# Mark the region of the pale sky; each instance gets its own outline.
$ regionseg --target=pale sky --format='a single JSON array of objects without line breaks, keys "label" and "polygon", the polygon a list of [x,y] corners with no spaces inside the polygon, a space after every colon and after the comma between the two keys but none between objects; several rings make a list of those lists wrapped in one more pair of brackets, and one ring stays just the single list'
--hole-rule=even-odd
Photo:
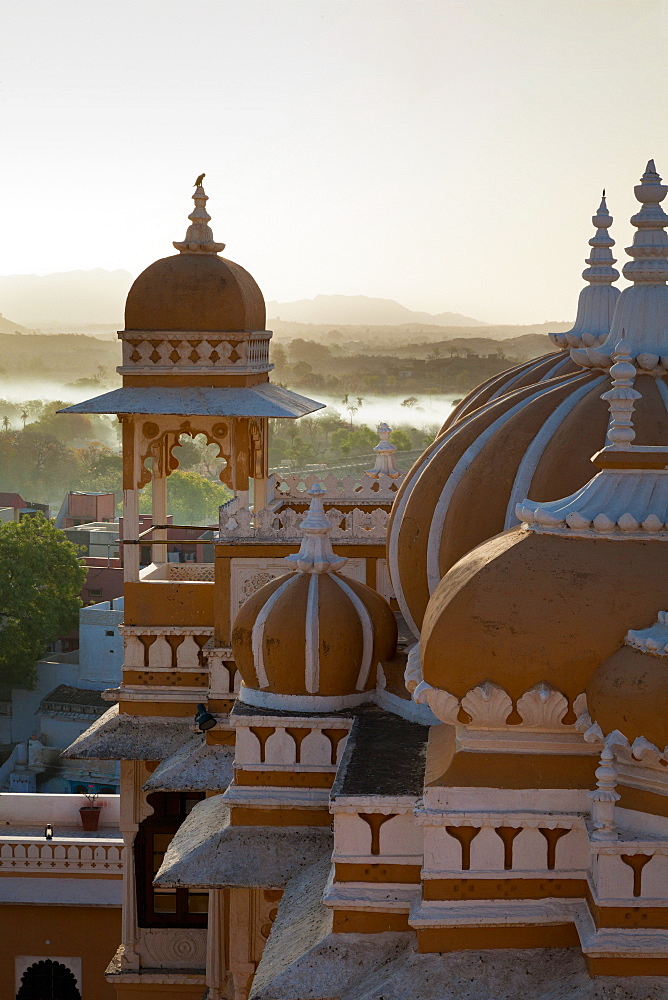
[{"label": "pale sky", "polygon": [[171,240],[184,238],[194,177],[204,170],[215,238],[228,244],[225,254],[252,271],[268,299],[284,301],[326,293],[380,295],[429,312],[451,310],[492,322],[520,323],[573,318],[594,211],[605,186],[621,263],[633,232],[628,219],[637,207],[632,190],[650,156],[668,177],[667,8],[660,0],[154,0],[21,0],[3,5],[0,49],[0,274],[37,273],[103,266],[139,272],[153,260],[172,253]]}]

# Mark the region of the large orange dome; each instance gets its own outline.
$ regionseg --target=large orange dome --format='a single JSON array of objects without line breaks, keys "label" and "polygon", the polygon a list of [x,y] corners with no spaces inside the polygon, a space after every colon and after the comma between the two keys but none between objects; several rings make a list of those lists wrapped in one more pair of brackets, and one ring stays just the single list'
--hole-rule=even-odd
[{"label": "large orange dome", "polygon": [[[614,349],[610,332],[621,309],[627,317],[626,336],[641,379],[638,386],[642,394],[634,421],[644,445],[663,445],[668,431],[668,381],[662,357],[647,352],[654,344],[644,327],[655,327],[657,304],[668,296],[664,269],[657,264],[655,246],[664,246],[663,219],[655,212],[655,202],[666,195],[656,172],[650,166],[635,194],[647,206],[632,220],[640,231],[634,239],[649,241],[650,270],[636,262],[625,267],[636,284],[620,294],[610,287],[612,257],[584,272],[593,285],[581,293],[576,326],[570,333],[552,337],[557,343],[572,346],[572,356],[589,366],[554,377],[555,370],[568,371],[561,361],[548,357],[521,368],[509,379],[500,376],[495,387],[488,383],[470,404],[466,404],[406,476],[394,504],[388,533],[388,564],[397,599],[410,628],[418,637],[428,602],[444,575],[464,554],[494,534],[517,525],[516,504],[528,495],[539,502],[579,490],[591,476],[590,456],[604,443],[607,413],[599,397],[610,384],[608,374]],[[646,252],[634,243],[632,257]],[[613,242],[605,234],[602,251]],[[593,292],[592,307],[582,297]]]},{"label": "large orange dome", "polygon": [[665,603],[666,543],[639,537],[619,539],[535,532],[518,527],[487,541],[463,557],[442,579],[431,598],[424,621],[421,642],[422,674],[426,683],[461,698],[472,688],[489,680],[505,690],[514,701],[536,684],[544,681],[563,693],[572,702],[585,689],[600,664],[618,650],[631,623],[652,622]]}]

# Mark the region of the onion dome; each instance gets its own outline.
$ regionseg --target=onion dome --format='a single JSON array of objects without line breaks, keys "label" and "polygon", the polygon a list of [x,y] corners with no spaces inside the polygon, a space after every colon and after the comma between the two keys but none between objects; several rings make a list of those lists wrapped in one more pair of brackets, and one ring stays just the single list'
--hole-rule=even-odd
[{"label": "onion dome", "polygon": [[598,211],[591,219],[597,231],[588,244],[592,249],[586,262],[589,266],[581,275],[589,284],[580,292],[575,325],[570,331],[548,335],[558,348],[594,346],[605,341],[609,334],[615,308],[620,291],[612,285],[619,277],[619,272],[612,266],[615,262],[610,249],[615,243],[608,232],[613,220],[608,211],[604,191]]},{"label": "onion dome", "polygon": [[338,710],[370,701],[376,684],[376,667],[382,661],[392,658],[396,649],[397,629],[395,617],[386,601],[369,587],[338,573],[347,560],[334,554],[329,537],[332,525],[322,507],[323,490],[317,485],[308,491],[312,498],[308,513],[301,526],[304,536],[299,552],[285,558],[296,570],[266,584],[242,606],[234,622],[232,640],[234,658],[243,680],[239,696],[242,701],[259,707],[313,712]]},{"label": "onion dome", "polygon": [[264,330],[266,323],[265,302],[261,291],[252,276],[238,264],[218,256],[226,244],[215,242],[209,225],[210,217],[206,209],[207,196],[200,182],[193,196],[195,208],[189,217],[191,221],[184,241],[173,243],[180,253],[156,261],[143,271],[134,282],[127,297],[125,312],[125,329],[130,331],[247,332]]},{"label": "onion dome", "polygon": [[615,731],[621,732],[631,744],[638,740],[649,742],[662,753],[668,746],[668,713],[664,710],[668,700],[668,612],[662,610],[653,624],[644,629],[628,631],[623,646],[599,666],[587,686],[587,709],[592,719],[606,736]]},{"label": "onion dome", "polygon": [[[565,374],[555,376],[552,369],[562,361],[570,365],[568,354],[554,355],[502,375],[493,389],[489,382],[463,403],[456,416],[408,472],[394,502],[388,533],[388,564],[397,600],[410,629],[418,638],[428,600],[445,574],[457,561],[481,542],[518,524],[517,504],[527,494],[540,501],[577,492],[591,477],[590,457],[605,439],[607,416],[598,398],[609,384],[607,370],[579,367]],[[662,445],[668,433],[668,386],[661,377],[646,381],[636,417],[637,431],[648,445]],[[604,330],[607,311],[595,329]],[[572,359],[581,353],[573,349]]]},{"label": "onion dome", "polygon": [[632,246],[626,250],[633,259],[625,264],[622,275],[634,283],[623,290],[619,298],[609,335],[599,346],[586,346],[572,350],[572,359],[584,366],[606,369],[611,365],[617,342],[624,336],[634,363],[639,371],[662,375],[668,371],[668,241],[665,229],[668,224],[668,217],[660,205],[668,192],[668,186],[662,184],[653,160],[649,160],[639,185],[634,188],[635,196],[642,206],[639,212],[631,218],[632,225],[637,229]]},{"label": "onion dome", "polygon": [[467,554],[442,579],[431,598],[424,619],[421,642],[422,674],[425,683],[460,700],[470,689],[487,681],[503,689],[514,702],[541,682],[563,693],[571,703],[585,690],[600,665],[618,650],[631,623],[653,620],[665,603],[665,570],[668,536],[668,447],[633,446],[635,431],[631,417],[640,395],[633,387],[635,370],[624,344],[620,344],[612,370],[613,388],[603,395],[610,407],[609,444],[593,458],[600,471],[584,487],[565,499],[543,503],[525,500],[517,508],[524,525],[494,537]]}]

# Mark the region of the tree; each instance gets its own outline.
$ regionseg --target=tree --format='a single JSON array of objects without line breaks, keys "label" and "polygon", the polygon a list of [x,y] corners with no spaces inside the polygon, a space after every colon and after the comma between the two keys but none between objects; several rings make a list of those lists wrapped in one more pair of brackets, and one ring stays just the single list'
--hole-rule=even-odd
[{"label": "tree", "polygon": [[404,407],[411,408],[415,406],[418,402],[418,398],[414,396],[410,396],[402,401],[401,405]]},{"label": "tree", "polygon": [[28,420],[29,414],[25,408],[23,408],[20,415],[20,419],[22,420],[23,424],[23,429],[25,430],[26,421]]},{"label": "tree", "polygon": [[9,418],[6,414],[2,419],[3,430],[6,432],[10,429],[10,422]]},{"label": "tree", "polygon": [[[184,472],[176,469],[167,479],[167,512],[172,515],[174,523],[188,525],[212,525],[218,520],[218,508],[232,498],[232,493],[224,484],[213,482],[194,472]],[[151,483],[142,492],[140,498],[140,513],[151,513]]]},{"label": "tree", "polygon": [[35,661],[44,655],[50,643],[76,626],[81,602],[79,595],[87,572],[79,560],[76,548],[54,524],[39,514],[0,525],[0,684],[32,687],[35,679]]},{"label": "tree", "polygon": [[410,436],[407,431],[401,428],[398,428],[391,433],[390,442],[395,445],[398,451],[406,451],[411,450],[411,445],[412,445]]}]

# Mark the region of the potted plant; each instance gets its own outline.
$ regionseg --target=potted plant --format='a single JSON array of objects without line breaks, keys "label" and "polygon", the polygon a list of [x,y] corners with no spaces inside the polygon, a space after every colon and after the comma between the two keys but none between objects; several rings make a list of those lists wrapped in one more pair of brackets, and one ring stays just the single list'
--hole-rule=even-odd
[{"label": "potted plant", "polygon": [[88,785],[88,791],[84,794],[88,804],[83,806],[79,809],[82,825],[84,831],[96,831],[98,827],[101,805],[97,805],[96,802],[99,793],[95,789],[95,785]]}]

